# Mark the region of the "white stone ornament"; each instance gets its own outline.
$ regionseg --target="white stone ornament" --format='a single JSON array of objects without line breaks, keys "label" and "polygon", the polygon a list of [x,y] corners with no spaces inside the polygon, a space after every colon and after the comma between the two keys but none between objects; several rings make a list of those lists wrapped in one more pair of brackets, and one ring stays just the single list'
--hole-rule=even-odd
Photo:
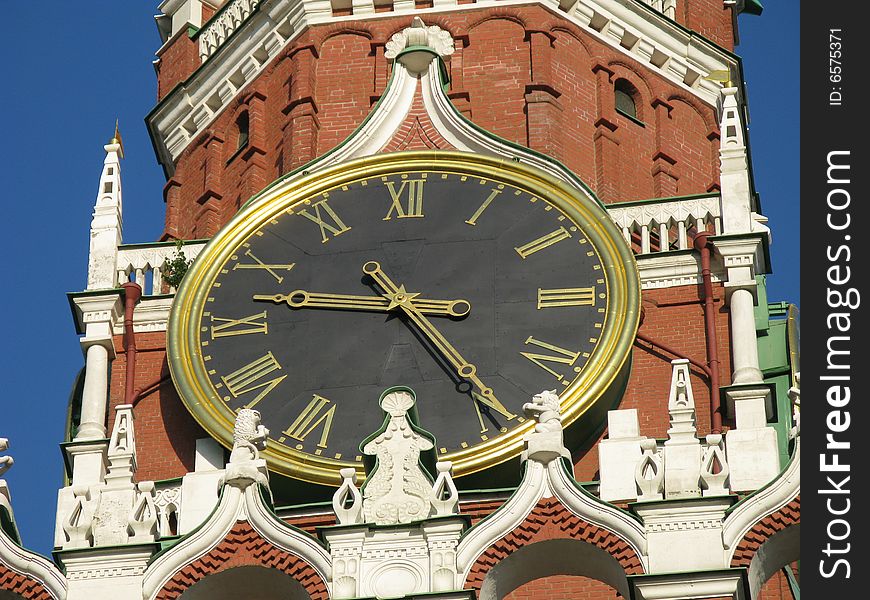
[{"label": "white stone ornament", "polygon": [[454,54],[454,41],[450,33],[435,25],[426,26],[419,17],[414,17],[411,26],[393,35],[385,46],[385,58],[394,60],[404,49],[417,46],[428,47],[435,51],[441,58]]},{"label": "white stone ornament", "polygon": [[154,482],[146,481],[137,484],[138,497],[128,520],[128,532],[131,543],[154,541],[158,535],[158,511],[155,501]]},{"label": "white stone ornament", "polygon": [[432,503],[434,510],[434,516],[441,516],[455,514],[458,512],[458,491],[452,478],[452,463],[448,461],[440,461],[436,463],[437,478],[433,486],[433,496]]},{"label": "white stone ornament", "polygon": [[795,385],[788,390],[788,395],[793,404],[793,415],[794,425],[791,429],[789,435],[790,439],[800,436],[800,407],[800,374],[799,372],[795,374]]},{"label": "white stone ornament", "polygon": [[352,467],[340,469],[340,474],[342,478],[342,483],[333,496],[332,505],[339,525],[359,524],[362,520],[362,496],[356,485],[356,470]]},{"label": "white stone ornament", "polygon": [[413,429],[406,413],[414,406],[415,398],[408,389],[396,389],[386,394],[381,401],[381,407],[390,415],[383,431],[363,447],[363,453],[376,457],[377,463],[374,471],[366,482],[363,491],[363,510],[366,522],[382,525],[404,523],[425,519],[430,515],[432,495],[432,485],[420,466],[420,452],[434,448],[433,442]]},{"label": "white stone ornament", "polygon": [[729,491],[727,481],[730,472],[725,455],[723,436],[719,434],[708,434],[706,438],[707,447],[703,449],[700,479],[703,496],[727,495]]},{"label": "white stone ornament", "polygon": [[259,451],[265,448],[269,430],[260,423],[260,414],[257,410],[243,408],[239,410],[235,421],[233,438],[234,445],[221,483],[244,489],[253,483],[258,483],[268,489],[268,478],[265,460],[259,458]]},{"label": "white stone ornament", "polygon": [[532,401],[523,405],[523,410],[527,417],[536,420],[534,431],[524,436],[525,448],[521,456],[521,460],[532,460],[546,464],[555,459],[561,457],[570,459],[570,453],[564,446],[560,400],[555,390],[545,390],[533,397]]},{"label": "white stone ornament", "polygon": [[664,470],[661,457],[658,453],[655,439],[646,438],[641,441],[642,456],[636,468],[635,479],[638,490],[637,501],[660,500],[662,496],[664,477]]},{"label": "white stone ornament", "polygon": [[[11,468],[14,463],[13,457],[9,456],[0,456],[0,478]],[[9,442],[7,438],[0,438],[0,452],[6,451],[9,446]]]}]

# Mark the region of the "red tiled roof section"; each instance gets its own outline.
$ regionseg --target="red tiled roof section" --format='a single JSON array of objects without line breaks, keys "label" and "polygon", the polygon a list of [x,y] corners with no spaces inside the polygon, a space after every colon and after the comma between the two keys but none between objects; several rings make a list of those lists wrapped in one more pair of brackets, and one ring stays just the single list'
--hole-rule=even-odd
[{"label": "red tiled roof section", "polygon": [[775,534],[792,525],[800,523],[800,496],[798,496],[782,508],[758,521],[746,534],[737,546],[731,562],[731,567],[748,567],[752,559],[762,544]]},{"label": "red tiled roof section", "polygon": [[44,586],[39,582],[27,576],[11,570],[4,565],[0,564],[0,590],[12,592],[27,600],[52,600],[52,596]]},{"label": "red tiled roof section", "polygon": [[572,539],[587,542],[607,552],[619,562],[627,574],[643,574],[643,569],[639,557],[632,547],[623,539],[611,531],[585,521],[573,514],[556,499],[551,498],[541,500],[524,521],[513,530],[491,545],[477,560],[473,566],[465,583],[465,587],[479,590],[488,571],[499,562],[521,547],[540,541],[558,539]]},{"label": "red tiled roof section", "polygon": [[177,572],[164,586],[157,595],[157,600],[174,600],[190,587],[207,576],[235,567],[248,566],[259,566],[276,569],[286,574],[300,583],[312,600],[328,600],[328,591],[325,583],[315,569],[301,558],[276,547],[262,537],[246,522],[238,522],[221,542],[207,554],[189,564]]}]

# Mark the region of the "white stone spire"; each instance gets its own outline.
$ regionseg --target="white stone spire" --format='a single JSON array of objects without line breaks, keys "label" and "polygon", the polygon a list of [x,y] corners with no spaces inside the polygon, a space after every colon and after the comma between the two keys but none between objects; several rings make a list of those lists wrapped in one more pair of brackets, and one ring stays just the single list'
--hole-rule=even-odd
[{"label": "white stone spire", "polygon": [[740,114],[740,107],[737,100],[738,87],[724,87],[722,91],[722,103],[720,125],[721,138],[720,145],[720,160],[721,168],[720,177],[724,233],[744,233],[752,230],[752,217],[747,150],[745,142],[744,129]]},{"label": "white stone spire", "polygon": [[122,194],[120,161],[123,157],[123,148],[119,132],[116,125],[115,135],[104,147],[106,153],[91,223],[87,290],[115,288],[115,272],[117,249],[122,241]]}]

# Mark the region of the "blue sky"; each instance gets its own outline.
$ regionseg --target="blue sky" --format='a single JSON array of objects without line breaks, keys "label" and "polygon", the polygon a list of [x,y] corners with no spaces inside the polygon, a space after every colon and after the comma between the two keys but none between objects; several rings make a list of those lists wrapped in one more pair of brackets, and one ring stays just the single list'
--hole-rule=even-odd
[{"label": "blue sky", "polygon": [[[0,40],[7,74],[1,114],[5,115],[6,142],[0,146],[4,199],[11,236],[4,256],[2,314],[7,315],[2,346],[3,415],[0,436],[9,438],[15,466],[5,475],[12,492],[15,515],[26,546],[46,555],[51,550],[57,489],[62,485],[62,459],[58,444],[62,439],[66,407],[73,380],[83,361],[65,292],[82,290],[86,284],[89,225],[104,154],[102,147],[111,136],[116,118],[120,120],[127,157],[123,163],[124,239],[127,243],[153,241],[161,234],[163,225],[162,176],[142,119],[156,103],[156,81],[151,61],[160,43],[153,20],[158,0],[94,0],[86,5],[51,0],[39,3],[26,2],[4,3],[4,17],[9,26]],[[742,43],[736,52],[743,56],[751,110],[751,136],[756,183],[774,236],[772,251],[774,273],[769,279],[769,299],[799,302],[799,135],[798,2],[768,0],[762,17],[740,17]]]}]

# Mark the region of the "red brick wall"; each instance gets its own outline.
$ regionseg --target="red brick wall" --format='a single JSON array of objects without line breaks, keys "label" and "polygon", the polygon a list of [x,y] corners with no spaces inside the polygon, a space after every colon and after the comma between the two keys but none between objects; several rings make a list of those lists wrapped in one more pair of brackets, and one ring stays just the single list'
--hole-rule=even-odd
[{"label": "red brick wall", "polygon": [[[697,286],[684,286],[673,288],[644,291],[642,297],[644,320],[639,331],[692,359],[706,364],[707,359],[704,314]],[[623,409],[637,408],[641,434],[649,437],[666,438],[669,421],[667,406],[672,370],[670,362],[676,357],[640,341],[633,349],[630,379],[624,396],[618,408]],[[729,314],[724,306],[724,287],[714,284],[716,322],[720,365],[720,385],[729,385],[731,371]],[[690,367],[691,383],[695,401],[698,430],[700,437],[710,432],[710,387],[706,377],[697,367]],[[605,431],[599,438],[575,455],[575,476],[580,482],[598,479],[597,442],[606,435]]]},{"label": "red brick wall", "polygon": [[[180,400],[170,379],[150,393],[143,394],[133,407],[136,440],[138,470],[136,476],[137,481],[169,479],[182,476],[194,468],[196,438],[209,437],[193,419]],[[141,333],[136,336],[137,350],[135,384],[136,389],[149,388],[169,373],[165,355],[165,332],[155,333]],[[107,426],[110,430],[115,416],[115,407],[125,402],[124,395],[126,384],[126,354],[123,348],[123,336],[115,336],[116,359],[112,362],[110,386],[110,407]]]},{"label": "red brick wall", "polygon": [[505,600],[536,600],[540,598],[552,598],[578,600],[610,600],[623,598],[615,589],[600,581],[588,577],[568,575],[554,575],[552,576],[539,578],[524,584],[505,596]]},{"label": "red brick wall", "polygon": [[[689,96],[644,65],[596,41],[579,28],[539,6],[475,10],[429,16],[432,22],[453,33],[458,49],[450,59],[451,95],[458,108],[478,125],[505,138],[553,156],[575,171],[606,203],[705,192],[718,187],[718,134],[714,109]],[[384,45],[392,34],[408,25],[408,17],[391,17],[383,20],[350,22],[311,27],[284,50],[180,156],[167,198],[167,221],[163,238],[211,237],[247,199],[277,177],[332,149],[359,125],[386,84],[389,66],[383,57]],[[180,79],[195,52],[184,35],[163,51],[159,76],[161,93]],[[617,79],[627,79],[636,89],[640,124],[615,112],[613,86]],[[251,110],[251,146],[238,154],[236,121],[241,110]]]}]

